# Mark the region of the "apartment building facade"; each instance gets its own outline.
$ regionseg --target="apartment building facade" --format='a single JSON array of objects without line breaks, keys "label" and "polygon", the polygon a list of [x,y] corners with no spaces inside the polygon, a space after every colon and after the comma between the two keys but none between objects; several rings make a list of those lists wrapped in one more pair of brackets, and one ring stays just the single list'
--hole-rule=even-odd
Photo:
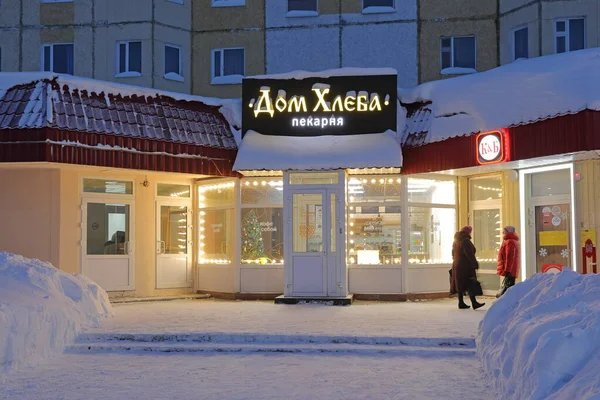
[{"label": "apartment building facade", "polygon": [[456,0],[450,1],[428,0],[138,0],[5,0],[0,3],[0,71],[52,71],[171,91],[218,97],[241,97],[241,79],[245,76],[303,70],[314,71],[345,67],[392,67],[398,71],[398,85],[406,88],[424,82],[458,75],[484,71],[517,59],[598,46],[600,42],[600,6],[598,0]]}]

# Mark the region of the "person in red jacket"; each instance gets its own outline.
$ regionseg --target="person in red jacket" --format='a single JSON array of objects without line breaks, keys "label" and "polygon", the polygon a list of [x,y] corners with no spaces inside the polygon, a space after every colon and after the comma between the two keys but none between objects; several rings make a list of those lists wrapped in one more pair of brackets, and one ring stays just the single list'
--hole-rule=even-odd
[{"label": "person in red jacket", "polygon": [[497,271],[498,275],[505,277],[501,288],[497,295],[499,298],[507,289],[515,284],[515,280],[518,275],[518,271],[520,263],[520,251],[519,238],[515,231],[515,226],[506,226],[503,231],[504,238],[498,254]]}]

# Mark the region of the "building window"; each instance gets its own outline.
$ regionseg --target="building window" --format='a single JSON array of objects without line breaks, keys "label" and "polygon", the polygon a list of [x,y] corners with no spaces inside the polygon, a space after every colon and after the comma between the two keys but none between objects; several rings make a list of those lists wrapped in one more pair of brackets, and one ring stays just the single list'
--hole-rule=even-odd
[{"label": "building window", "polygon": [[317,4],[317,0],[288,0],[288,12],[295,11],[309,11],[316,12],[318,11]]},{"label": "building window", "polygon": [[347,238],[348,260],[348,265],[401,265],[401,206],[401,177],[389,175],[373,176],[361,176],[351,176],[348,182],[348,234]]},{"label": "building window", "polygon": [[528,30],[527,26],[522,28],[513,30],[512,35],[512,47],[513,53],[512,55],[514,61],[521,58],[528,58]]},{"label": "building window", "polygon": [[2,70],[2,49],[0,46],[0,73]]},{"label": "building window", "polygon": [[244,62],[245,64],[245,56],[243,48],[230,48],[226,49],[214,49],[212,52],[212,84],[240,84],[245,73]]},{"label": "building window", "polygon": [[585,20],[582,18],[577,18],[575,19],[561,19],[555,21],[555,53],[561,53],[579,50],[585,48]]},{"label": "building window", "polygon": [[241,213],[241,264],[283,264],[284,258],[283,225],[283,182],[281,178],[271,179],[262,178],[242,180],[241,197],[242,208]]},{"label": "building window", "polygon": [[164,76],[165,79],[172,80],[180,82],[184,81],[182,65],[182,51],[181,47],[173,45],[165,45],[164,48],[164,69],[165,67]]},{"label": "building window", "polygon": [[43,58],[42,62],[44,71],[69,74],[73,74],[74,62],[74,45],[71,43],[65,43],[63,44],[51,44],[43,45]]},{"label": "building window", "polygon": [[408,203],[409,235],[408,250],[409,264],[447,264],[452,263],[452,248],[456,226],[456,180],[445,180],[418,178],[408,178],[407,187]]},{"label": "building window", "polygon": [[132,77],[141,76],[142,66],[142,41],[122,41],[117,43],[117,73],[116,77]]},{"label": "building window", "polygon": [[54,3],[67,2],[71,2],[74,0],[41,0],[42,3]]},{"label": "building window", "polygon": [[236,223],[235,218],[235,188],[236,184],[234,181],[221,180],[198,185],[198,263],[203,264],[231,264],[233,257],[233,247]]},{"label": "building window", "polygon": [[88,193],[118,194],[124,194],[129,195],[133,194],[133,182],[131,181],[107,180],[103,179],[85,178],[83,180],[83,192]]},{"label": "building window", "polygon": [[184,4],[184,0],[166,0],[173,3],[184,5],[182,4]]},{"label": "building window", "polygon": [[376,13],[384,13],[395,12],[395,0],[363,0],[363,14]]},{"label": "building window", "polygon": [[245,0],[211,0],[211,3],[212,7],[230,7],[245,6]]},{"label": "building window", "polygon": [[475,36],[464,36],[460,37],[441,37],[441,74],[463,74],[476,72],[476,40]]}]

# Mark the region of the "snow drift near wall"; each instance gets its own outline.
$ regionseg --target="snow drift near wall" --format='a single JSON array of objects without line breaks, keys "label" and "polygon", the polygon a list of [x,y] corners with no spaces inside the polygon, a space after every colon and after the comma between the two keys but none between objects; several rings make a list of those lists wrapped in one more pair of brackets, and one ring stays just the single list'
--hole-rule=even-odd
[{"label": "snow drift near wall", "polygon": [[84,275],[65,273],[53,267],[50,263],[29,259],[5,252],[0,252],[0,372],[8,372],[17,368],[34,365],[44,359],[63,351],[64,347],[73,341],[77,334],[83,329],[97,325],[107,316],[113,314],[106,292]]},{"label": "snow drift near wall", "polygon": [[480,324],[477,340],[478,353],[488,378],[495,383],[500,399],[579,399],[600,398],[600,292],[600,275],[582,275],[572,271],[566,271],[559,274],[538,274],[509,289],[506,294],[493,304]]}]

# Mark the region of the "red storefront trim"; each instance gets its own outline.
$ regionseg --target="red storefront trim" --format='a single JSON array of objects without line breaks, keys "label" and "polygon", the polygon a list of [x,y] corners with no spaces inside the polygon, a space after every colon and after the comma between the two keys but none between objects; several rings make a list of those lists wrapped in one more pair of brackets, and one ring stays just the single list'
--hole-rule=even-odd
[{"label": "red storefront trim", "polygon": [[232,169],[237,150],[204,147],[191,144],[175,143],[149,139],[42,128],[43,129],[27,129],[3,130],[0,141],[0,162],[47,162],[156,171],[222,176],[239,176]]},{"label": "red storefront trim", "polygon": [[[506,161],[516,161],[583,151],[600,150],[600,111],[585,110],[576,114],[561,116],[525,125],[518,126],[503,130],[505,134],[505,149],[507,149]],[[410,174],[432,172],[478,166],[476,148],[476,134],[472,135],[457,137],[417,147],[404,147],[403,152],[403,161],[402,174]]]}]

